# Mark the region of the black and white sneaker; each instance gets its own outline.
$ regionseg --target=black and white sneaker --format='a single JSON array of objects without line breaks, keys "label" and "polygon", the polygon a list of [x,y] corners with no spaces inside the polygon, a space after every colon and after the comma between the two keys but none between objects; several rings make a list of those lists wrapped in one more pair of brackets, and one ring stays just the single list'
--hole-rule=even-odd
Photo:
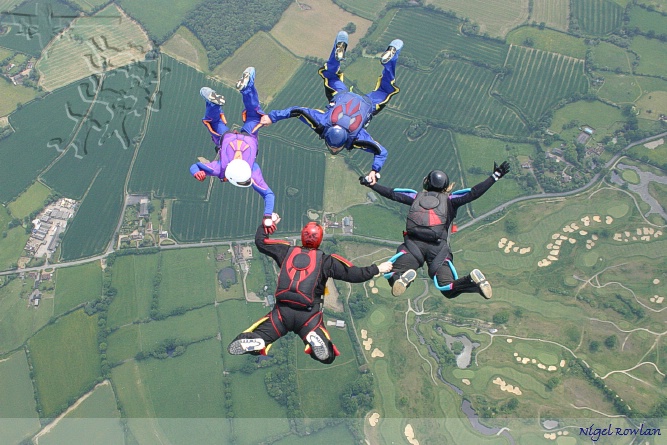
[{"label": "black and white sneaker", "polygon": [[411,282],[416,278],[417,274],[414,269],[409,269],[402,274],[398,280],[396,280],[392,286],[392,294],[395,296],[399,296],[403,294]]},{"label": "black and white sneaker", "polygon": [[390,43],[388,47],[382,55],[381,58],[381,62],[383,65],[387,63],[392,60],[401,49],[403,45],[403,41],[399,39],[395,39]]},{"label": "black and white sneaker", "polygon": [[479,293],[486,299],[490,299],[492,296],[492,289],[490,283],[486,279],[483,273],[478,269],[474,269],[470,274],[472,281],[477,285]]},{"label": "black and white sneaker", "polygon": [[236,88],[239,90],[244,90],[252,81],[254,84],[255,72],[255,67],[247,67],[244,71],[240,80],[236,84]]},{"label": "black and white sneaker", "polygon": [[265,341],[261,338],[258,337],[254,338],[239,338],[233,341],[228,347],[228,352],[232,355],[241,355],[247,353],[261,350],[265,348]]},{"label": "black and white sneaker", "polygon": [[200,95],[207,101],[217,105],[221,106],[225,104],[225,100],[224,96],[216,93],[216,91],[208,87],[202,87],[200,90]]},{"label": "black and white sneaker", "polygon": [[339,61],[343,60],[345,56],[345,52],[348,45],[348,34],[344,31],[340,31],[337,36],[335,44],[335,60]]},{"label": "black and white sneaker", "polygon": [[312,351],[317,358],[322,361],[328,359],[330,355],[329,349],[325,341],[314,331],[312,331],[306,336],[306,340],[311,347]]}]

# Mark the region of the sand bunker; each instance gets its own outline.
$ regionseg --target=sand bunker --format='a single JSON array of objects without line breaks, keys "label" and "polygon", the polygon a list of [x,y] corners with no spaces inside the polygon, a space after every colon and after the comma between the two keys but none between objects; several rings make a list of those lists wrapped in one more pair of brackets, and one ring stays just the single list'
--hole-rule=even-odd
[{"label": "sand bunker", "polygon": [[501,390],[504,391],[512,393],[516,395],[522,395],[522,393],[519,387],[517,385],[516,387],[510,384],[507,384],[504,380],[499,377],[496,377],[493,381],[494,384],[499,385]]},{"label": "sand bunker", "polygon": [[636,228],[636,236],[631,234],[629,231],[619,232],[614,234],[613,239],[619,242],[627,242],[630,240],[635,241],[639,240],[644,241],[649,241],[653,238],[661,237],[662,231],[649,227]]},{"label": "sand bunker", "polygon": [[369,285],[370,287],[374,287],[375,286],[374,281],[375,280],[369,280]]},{"label": "sand bunker", "polygon": [[513,339],[509,338],[506,339],[507,343],[512,343]]},{"label": "sand bunker", "polygon": [[371,291],[373,294],[377,294],[379,291],[379,289],[374,287],[374,288],[371,289]]},{"label": "sand bunker", "polygon": [[407,424],[404,430],[404,435],[405,433],[406,438],[411,445],[419,445],[419,441],[415,438],[413,427],[412,428],[411,424]]},{"label": "sand bunker", "polygon": [[380,350],[377,348],[375,348],[371,354],[371,357],[375,358],[378,357],[384,357],[384,353]]},{"label": "sand bunker", "polygon": [[660,280],[656,278],[653,280],[653,284],[656,285],[660,283]]},{"label": "sand bunker", "polygon": [[361,329],[361,335],[362,339],[367,339],[367,330],[363,329]]},{"label": "sand bunker", "polygon": [[462,378],[462,383],[468,386],[471,384],[470,380],[465,378],[463,380]]},{"label": "sand bunker", "polygon": [[562,359],[559,364],[559,365],[562,369],[565,365],[566,363],[566,360],[564,359]]},{"label": "sand bunker", "polygon": [[499,240],[498,244],[498,248],[503,250],[506,254],[513,252],[518,254],[523,255],[531,252],[531,247],[522,247],[518,246],[515,242],[508,239],[504,237]]},{"label": "sand bunker", "polygon": [[368,338],[362,342],[364,346],[365,350],[369,351],[371,348],[373,342],[372,338]]},{"label": "sand bunker", "polygon": [[649,299],[653,303],[661,304],[664,300],[664,297],[656,295],[655,295]]},{"label": "sand bunker", "polygon": [[[548,366],[540,362],[536,358],[520,357],[517,351],[512,354],[517,362],[525,365],[530,363],[531,364],[535,364],[539,369],[546,370],[550,372],[555,372],[558,368],[552,364]],[[560,367],[564,367],[565,364],[565,360],[561,360]]]},{"label": "sand bunker", "polygon": [[613,217],[609,216],[606,216],[605,221],[606,224],[608,225],[612,223],[613,221]]},{"label": "sand bunker", "polygon": [[664,143],[664,139],[662,138],[660,139],[645,143],[644,146],[645,147],[652,150],[658,147]]},{"label": "sand bunker", "polygon": [[378,424],[380,416],[379,413],[375,412],[369,418],[369,424],[374,427]]}]

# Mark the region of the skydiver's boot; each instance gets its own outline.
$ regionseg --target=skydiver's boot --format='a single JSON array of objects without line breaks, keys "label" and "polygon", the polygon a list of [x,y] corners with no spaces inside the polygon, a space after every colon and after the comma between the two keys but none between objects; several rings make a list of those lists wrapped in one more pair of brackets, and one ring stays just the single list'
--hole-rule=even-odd
[{"label": "skydiver's boot", "polygon": [[208,87],[202,87],[200,90],[200,94],[205,100],[214,104],[222,106],[225,104],[225,99],[223,95],[218,94],[212,89]]},{"label": "skydiver's boot", "polygon": [[485,298],[489,300],[492,296],[492,290],[491,286],[483,274],[479,269],[474,269],[469,275],[459,278],[452,283],[452,288],[450,293],[445,295],[449,298],[454,298],[462,293],[471,292],[477,292]]},{"label": "skydiver's boot", "polygon": [[381,62],[383,65],[386,64],[396,56],[400,51],[403,45],[403,41],[399,39],[394,39],[389,45],[387,49],[381,56]]},{"label": "skydiver's boot", "polygon": [[402,274],[392,285],[392,294],[395,296],[399,296],[403,294],[412,281],[416,278],[417,274],[414,269],[409,269]]},{"label": "skydiver's boot", "polygon": [[474,269],[470,274],[471,279],[476,285],[480,294],[486,299],[490,299],[492,296],[492,289],[490,283],[486,279],[482,272],[478,269]]},{"label": "skydiver's boot", "polygon": [[323,338],[314,331],[312,331],[306,336],[306,340],[312,351],[319,361],[326,361],[330,356],[329,347],[328,349],[327,344]]},{"label": "skydiver's boot", "polygon": [[348,45],[348,33],[344,31],[340,31],[337,36],[335,43],[335,60],[339,61],[343,60],[345,56],[345,52]]},{"label": "skydiver's boot", "polygon": [[256,355],[261,353],[259,352],[266,347],[265,341],[255,333],[240,333],[233,342],[232,341],[228,347],[228,352],[232,355],[240,355],[250,353]]},{"label": "skydiver's boot", "polygon": [[247,67],[244,71],[240,80],[236,84],[236,88],[239,90],[244,90],[252,81],[254,84],[255,74],[255,67]]}]

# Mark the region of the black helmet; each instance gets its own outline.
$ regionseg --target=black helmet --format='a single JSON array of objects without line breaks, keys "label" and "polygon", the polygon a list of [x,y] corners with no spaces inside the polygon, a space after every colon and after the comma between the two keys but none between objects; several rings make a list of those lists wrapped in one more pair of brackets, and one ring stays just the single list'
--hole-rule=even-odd
[{"label": "black helmet", "polygon": [[444,191],[448,188],[449,184],[449,179],[446,173],[442,171],[438,170],[433,170],[424,178],[423,183],[423,188],[428,191],[433,191],[440,192]]}]

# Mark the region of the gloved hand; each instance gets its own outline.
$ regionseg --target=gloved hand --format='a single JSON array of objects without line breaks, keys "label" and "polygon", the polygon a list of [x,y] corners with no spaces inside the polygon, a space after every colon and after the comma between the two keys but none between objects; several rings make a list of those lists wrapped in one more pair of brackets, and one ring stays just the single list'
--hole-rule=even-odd
[{"label": "gloved hand", "polygon": [[393,268],[393,263],[388,261],[380,264],[378,267],[380,273],[386,273],[390,272]]},{"label": "gloved hand", "polygon": [[263,227],[264,233],[268,235],[273,234],[276,230],[277,229],[276,222],[278,221],[274,221],[272,215],[264,215],[263,220]]},{"label": "gloved hand", "polygon": [[199,171],[194,174],[194,178],[201,182],[202,181],[204,181],[206,177],[206,173],[203,171]]},{"label": "gloved hand", "polygon": [[510,164],[506,161],[505,161],[499,166],[497,165],[495,161],[494,162],[494,171],[492,175],[495,180],[496,181],[506,175],[510,170]]},{"label": "gloved hand", "polygon": [[381,175],[375,171],[371,171],[368,175],[359,177],[360,184],[369,187],[376,184],[378,179],[382,176]]}]

